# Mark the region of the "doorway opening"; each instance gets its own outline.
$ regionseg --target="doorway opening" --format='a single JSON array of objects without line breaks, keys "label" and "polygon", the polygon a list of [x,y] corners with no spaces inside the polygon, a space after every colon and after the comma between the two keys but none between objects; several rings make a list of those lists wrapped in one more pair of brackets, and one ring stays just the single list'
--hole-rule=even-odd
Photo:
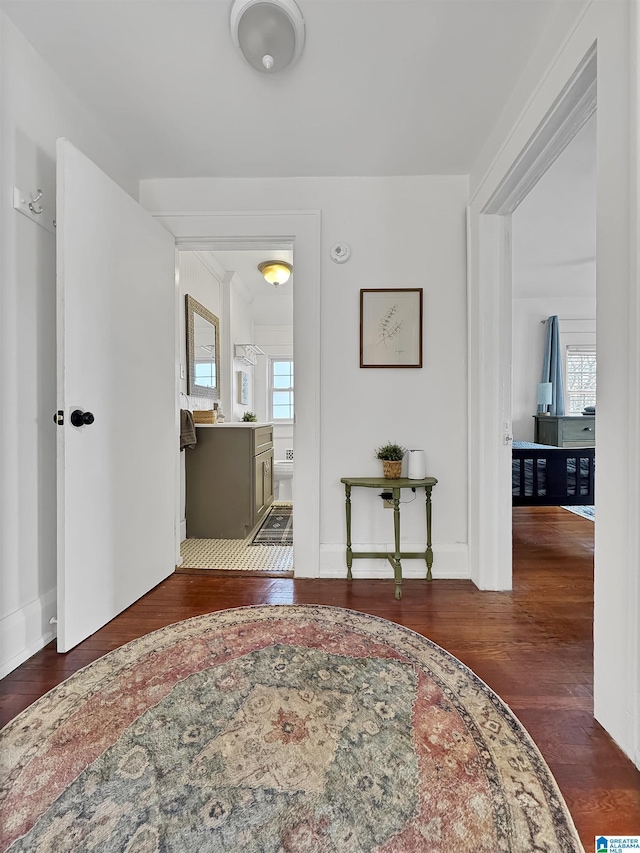
[{"label": "doorway opening", "polygon": [[[180,397],[194,412],[196,444],[181,454],[180,536],[181,572],[225,571],[284,576],[293,576],[294,404],[294,270],[288,281],[275,285],[266,280],[258,265],[275,260],[293,266],[293,246],[267,243],[258,247],[230,247],[178,252],[179,283]],[[188,293],[220,319],[220,395],[216,402],[189,394],[182,367],[185,350],[184,301]],[[211,492],[202,477],[202,466],[211,466]],[[215,424],[204,423],[216,405]]]},{"label": "doorway opening", "polygon": [[[515,555],[533,547],[547,556],[549,568],[549,593],[554,596],[580,573],[575,561],[565,558],[577,552],[588,555],[593,569],[595,510],[593,471],[596,461],[566,455],[567,450],[591,448],[595,457],[596,361],[596,255],[597,113],[593,114],[512,214],[511,229],[512,267],[512,409],[513,457],[512,461],[514,586],[518,583]],[[548,345],[552,339],[561,370],[553,372]],[[552,496],[550,484],[562,495]],[[567,479],[562,486],[558,479],[563,473]],[[541,454],[528,460],[526,454]],[[553,405],[542,401],[553,398]]]},{"label": "doorway opening", "polygon": [[512,215],[596,112],[596,47],[594,43],[566,83],[554,102],[491,192],[487,191],[484,200],[478,191],[471,205],[469,236],[471,277],[477,276],[477,285],[469,290],[469,311],[473,321],[470,331],[470,347],[477,350],[477,369],[472,360],[469,402],[471,411],[480,410],[477,435],[470,434],[470,457],[481,459],[477,467],[470,466],[470,545],[477,553],[476,577],[481,589],[511,589],[512,582],[513,429],[512,425],[513,319]]},{"label": "doorway opening", "polygon": [[[595,448],[596,374],[596,204],[597,164],[596,113],[592,115],[512,214],[512,428],[514,445],[513,478],[514,503],[533,507],[558,506],[594,522],[593,467],[588,459],[579,462],[556,452],[555,448]],[[536,458],[537,479],[533,482],[533,460],[522,460],[520,451],[546,449],[546,457]],[[546,487],[555,474],[566,475],[566,487],[554,486],[555,495]],[[517,478],[523,473],[524,484]]]}]

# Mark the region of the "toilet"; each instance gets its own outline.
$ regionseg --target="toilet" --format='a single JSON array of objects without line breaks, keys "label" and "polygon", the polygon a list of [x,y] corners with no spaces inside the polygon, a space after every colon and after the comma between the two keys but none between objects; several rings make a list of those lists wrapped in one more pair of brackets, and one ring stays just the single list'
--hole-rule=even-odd
[{"label": "toilet", "polygon": [[276,460],[274,463],[274,499],[280,501],[289,502],[293,502],[293,460]]}]

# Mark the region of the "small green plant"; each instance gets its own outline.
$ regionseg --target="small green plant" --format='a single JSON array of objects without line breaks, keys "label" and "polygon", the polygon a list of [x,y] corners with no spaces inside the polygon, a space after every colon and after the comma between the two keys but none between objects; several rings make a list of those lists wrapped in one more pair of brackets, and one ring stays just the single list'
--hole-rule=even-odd
[{"label": "small green plant", "polygon": [[243,422],[257,422],[258,419],[256,414],[253,412],[248,411],[243,414],[242,419]]},{"label": "small green plant", "polygon": [[407,449],[407,448],[390,442],[376,449],[375,454],[378,459],[385,461],[401,461]]}]

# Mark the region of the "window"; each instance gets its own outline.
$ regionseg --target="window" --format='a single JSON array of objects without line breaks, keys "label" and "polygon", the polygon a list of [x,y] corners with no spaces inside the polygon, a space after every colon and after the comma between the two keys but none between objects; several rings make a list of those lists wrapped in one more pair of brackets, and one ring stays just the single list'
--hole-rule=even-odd
[{"label": "window", "polygon": [[581,414],[585,406],[596,406],[596,347],[592,345],[569,345],[566,349],[566,398],[568,414]]},{"label": "window", "polygon": [[293,421],[294,415],[294,371],[292,358],[271,357],[269,361],[269,392],[271,412],[271,420],[276,421]]},{"label": "window", "polygon": [[195,378],[195,384],[197,385],[215,389],[217,387],[216,368],[216,363],[208,359],[202,362],[196,361],[194,366]]}]

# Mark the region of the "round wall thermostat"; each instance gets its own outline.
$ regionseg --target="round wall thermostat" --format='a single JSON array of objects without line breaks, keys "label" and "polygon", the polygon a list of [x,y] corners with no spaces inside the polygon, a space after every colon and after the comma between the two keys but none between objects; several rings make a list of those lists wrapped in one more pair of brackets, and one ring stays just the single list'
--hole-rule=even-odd
[{"label": "round wall thermostat", "polygon": [[336,263],[342,264],[348,261],[350,257],[351,251],[350,247],[345,243],[336,243],[331,248],[330,252],[332,260]]}]

